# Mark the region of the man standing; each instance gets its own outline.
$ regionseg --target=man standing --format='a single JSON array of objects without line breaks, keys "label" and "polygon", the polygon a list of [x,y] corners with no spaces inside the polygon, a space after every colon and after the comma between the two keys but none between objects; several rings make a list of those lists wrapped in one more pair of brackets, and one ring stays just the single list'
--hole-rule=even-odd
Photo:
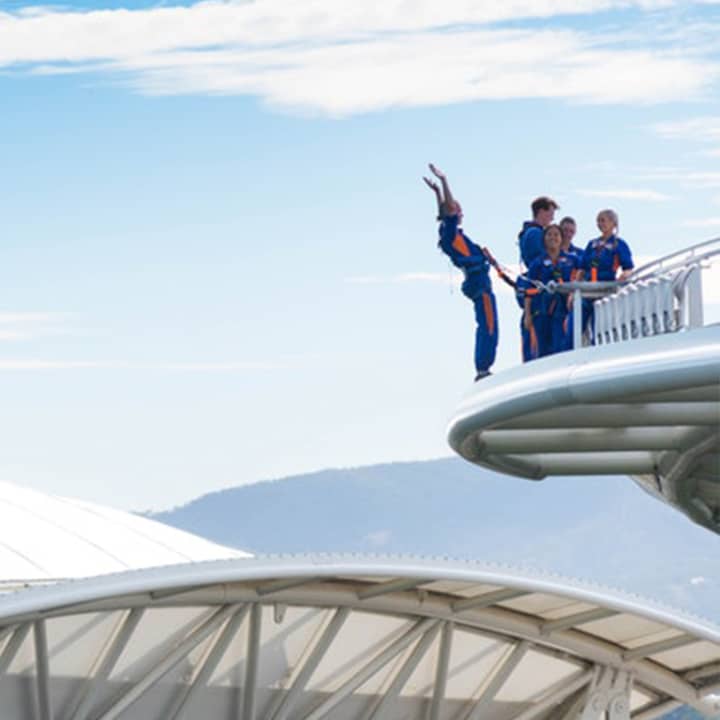
[{"label": "man standing", "polygon": [[[518,236],[521,258],[526,270],[538,258],[543,256],[545,251],[544,244],[544,229],[553,222],[555,211],[559,206],[553,199],[547,196],[540,196],[531,203],[533,221],[525,221]],[[525,274],[518,276],[517,289],[517,299],[520,306],[524,307],[526,297],[530,302],[530,310],[531,316],[536,315],[540,312],[539,295]],[[524,363],[539,357],[539,346],[531,327],[527,327],[523,316],[520,321],[520,325],[522,344],[522,357]]]},{"label": "man standing", "polygon": [[553,222],[555,210],[560,207],[552,198],[545,196],[540,196],[531,203],[531,208],[534,220],[524,222],[523,227],[518,236],[522,261],[527,269],[537,257],[539,257],[544,253],[543,234],[546,227]]}]

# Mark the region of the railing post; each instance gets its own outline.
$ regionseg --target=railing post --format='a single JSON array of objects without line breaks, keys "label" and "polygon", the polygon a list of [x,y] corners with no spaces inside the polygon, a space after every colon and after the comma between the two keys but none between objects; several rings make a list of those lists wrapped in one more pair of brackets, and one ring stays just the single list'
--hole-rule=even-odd
[{"label": "railing post", "polygon": [[689,328],[702,327],[704,322],[703,311],[702,280],[702,274],[700,265],[695,265],[690,271],[686,281],[684,297],[685,304],[687,308],[687,325]]},{"label": "railing post", "polygon": [[582,316],[583,312],[582,301],[582,294],[580,290],[576,289],[573,294],[573,306],[574,310],[573,315],[573,348],[577,350],[582,347]]}]

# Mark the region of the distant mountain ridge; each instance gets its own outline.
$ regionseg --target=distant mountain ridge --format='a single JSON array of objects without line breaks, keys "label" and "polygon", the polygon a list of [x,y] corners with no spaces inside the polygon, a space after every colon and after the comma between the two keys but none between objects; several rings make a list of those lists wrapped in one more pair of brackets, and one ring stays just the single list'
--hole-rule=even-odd
[{"label": "distant mountain ridge", "polygon": [[626,477],[554,478],[539,483],[503,476],[454,458],[433,461],[397,463],[324,471],[246,485],[204,495],[179,508],[152,514],[153,518],[220,543],[259,553],[346,552],[446,556],[502,563],[556,573],[633,592],[706,617],[720,625],[720,543],[717,537],[649,496]]}]

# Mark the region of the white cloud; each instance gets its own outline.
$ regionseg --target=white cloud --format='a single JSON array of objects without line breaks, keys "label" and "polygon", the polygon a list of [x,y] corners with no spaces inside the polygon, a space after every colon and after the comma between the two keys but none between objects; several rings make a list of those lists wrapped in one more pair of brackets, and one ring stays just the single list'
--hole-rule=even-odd
[{"label": "white cloud", "polygon": [[34,8],[16,13],[0,13],[0,64],[52,61],[76,62],[135,56],[171,50],[239,45],[257,47],[321,40],[341,40],[388,32],[402,33],[533,18],[546,18],[561,15],[580,15],[633,6],[648,10],[667,7],[667,0],[506,0],[502,3],[492,0],[446,0],[441,4],[431,0],[415,0],[409,8],[406,0],[386,0],[382,3],[358,3],[353,0],[308,0],[300,4],[294,0],[213,0],[184,7],[168,7],[134,10],[124,9],[81,11]]},{"label": "white cloud", "polygon": [[380,547],[388,544],[392,536],[392,532],[389,530],[379,530],[368,534],[363,537],[363,540],[372,545],[378,547]]},{"label": "white cloud", "polygon": [[74,334],[78,331],[68,329],[65,325],[68,315],[60,313],[42,312],[0,312],[0,341],[26,341],[41,337]]},{"label": "white cloud", "polygon": [[312,0],[302,3],[285,0],[257,0],[253,2],[204,2],[192,6],[138,10],[38,11],[32,14],[0,14],[0,64],[42,73],[86,71],[120,73],[134,89],[153,94],[253,94],[274,105],[340,115],[400,106],[425,106],[484,99],[554,98],[594,103],[643,103],[696,97],[720,75],[717,63],[672,49],[621,47],[610,34],[540,29],[491,29],[487,23],[570,14],[585,14],[634,5],[646,10],[667,7],[665,0],[511,0],[501,3],[491,0],[417,0],[409,12],[406,0],[367,4],[341,0]]},{"label": "white cloud", "polygon": [[412,272],[386,276],[378,275],[355,276],[347,278],[347,282],[354,284],[367,284],[371,285],[388,284],[423,283],[427,283],[451,285],[455,285],[459,274],[454,272],[451,274],[443,273]]},{"label": "white cloud", "polygon": [[[362,285],[396,285],[414,283],[422,283],[446,286],[453,290],[459,290],[463,280],[462,272],[458,268],[450,267],[449,271],[445,272],[429,273],[424,272],[404,273],[393,275],[373,275],[349,277],[345,282]],[[495,294],[514,295],[514,290],[497,276],[494,270],[490,271],[493,289]],[[503,265],[503,269],[508,272],[511,278],[515,278],[519,273],[519,267],[516,263],[508,265]]]},{"label": "white cloud", "polygon": [[121,362],[27,359],[0,359],[0,371],[74,370],[83,369],[111,370],[150,371],[213,372],[233,372],[277,370],[286,370],[291,366],[291,362],[210,362],[188,363],[139,363]]},{"label": "white cloud", "polygon": [[652,127],[656,133],[663,137],[674,139],[683,139],[699,141],[710,141],[715,142],[720,140],[720,117],[714,116],[704,116],[673,122],[658,123]]},{"label": "white cloud", "polygon": [[691,219],[683,221],[682,225],[686,227],[705,228],[720,227],[720,217],[708,217],[710,218]]},{"label": "white cloud", "polygon": [[644,180],[675,182],[684,187],[693,188],[711,188],[720,187],[720,172],[716,171],[698,171],[679,168],[658,168],[660,169],[641,171],[637,177]]},{"label": "white cloud", "polygon": [[700,585],[702,585],[706,583],[706,578],[705,578],[701,576],[697,576],[699,577],[694,577],[690,579],[690,584],[695,586]]},{"label": "white cloud", "polygon": [[646,189],[620,189],[592,190],[587,189],[583,190],[578,190],[577,194],[581,196],[623,200],[635,200],[655,202],[664,202],[672,199],[669,195],[652,190]]}]

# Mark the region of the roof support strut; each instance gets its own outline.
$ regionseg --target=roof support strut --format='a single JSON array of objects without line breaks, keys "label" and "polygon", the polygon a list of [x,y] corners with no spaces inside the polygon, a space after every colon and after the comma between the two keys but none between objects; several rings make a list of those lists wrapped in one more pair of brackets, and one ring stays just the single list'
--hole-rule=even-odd
[{"label": "roof support strut", "polygon": [[304,720],[318,720],[328,715],[329,712],[388,663],[414,642],[430,628],[440,621],[428,618],[417,622],[403,635],[392,643],[367,664],[353,677],[345,683],[318,707],[304,718]]}]

